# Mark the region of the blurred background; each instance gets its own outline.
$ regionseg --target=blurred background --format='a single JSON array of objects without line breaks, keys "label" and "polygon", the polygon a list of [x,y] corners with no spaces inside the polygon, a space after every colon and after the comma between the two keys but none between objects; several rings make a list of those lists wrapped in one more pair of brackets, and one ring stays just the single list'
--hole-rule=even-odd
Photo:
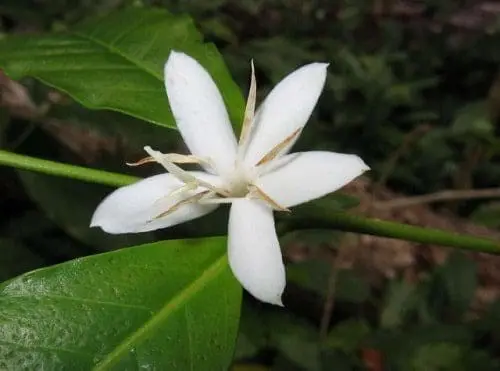
[{"label": "blurred background", "polygon": [[[351,213],[500,239],[500,1],[292,0],[166,0],[162,1],[90,0],[0,0],[0,37],[64,30],[84,18],[110,12],[129,6],[160,6],[174,13],[189,14],[209,41],[216,43],[243,92],[248,88],[250,58],[255,60],[260,99],[274,84],[298,66],[312,61],[330,62],[326,88],[297,148],[322,149],[359,154],[373,170],[324,202],[336,209],[349,209]],[[500,257],[483,254],[458,252],[435,246],[322,230],[288,232],[282,239],[289,281],[285,296],[286,312],[245,297],[234,370],[247,370],[500,370]],[[224,233],[228,211],[169,230],[134,236],[111,236],[87,227],[94,208],[110,188],[0,167],[0,279],[5,280],[27,271],[79,257],[159,239]],[[147,144],[165,151],[183,151],[179,135],[112,112],[87,110],[61,94],[33,80],[12,81],[0,71],[0,148],[53,160],[145,176],[161,169],[152,168],[128,169],[123,164],[143,157],[142,147]]]}]

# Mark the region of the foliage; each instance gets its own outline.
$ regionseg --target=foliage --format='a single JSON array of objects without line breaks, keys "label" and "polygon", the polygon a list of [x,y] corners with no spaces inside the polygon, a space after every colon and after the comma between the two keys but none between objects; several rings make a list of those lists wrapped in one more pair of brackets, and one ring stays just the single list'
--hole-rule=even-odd
[{"label": "foliage", "polygon": [[[247,304],[244,308],[237,350],[239,364],[246,364],[259,354],[266,359],[271,370],[328,370],[333,368],[341,370],[385,369],[406,370],[496,370],[500,365],[494,354],[496,347],[493,342],[485,346],[484,339],[497,334],[495,322],[498,315],[498,303],[488,308],[489,314],[482,319],[464,320],[466,314],[463,307],[470,307],[473,297],[473,291],[457,292],[454,286],[457,277],[468,277],[476,267],[461,255],[452,255],[444,265],[433,270],[427,279],[417,283],[409,282],[401,278],[386,281],[380,296],[366,279],[359,278],[360,284],[368,288],[369,294],[345,296],[340,292],[335,295],[334,320],[325,339],[318,338],[318,323],[304,316],[304,308],[295,310],[303,313],[302,317],[282,315],[271,309]],[[296,274],[293,281],[306,293],[313,291],[315,299],[306,306],[310,308],[322,302],[327,293],[319,292],[312,286],[307,275],[300,276]],[[311,273],[321,271],[327,274],[331,269],[328,263],[318,261],[314,266],[292,265],[291,269]],[[338,279],[337,288],[346,284]],[[469,279],[464,278],[463,283],[470,285]],[[305,315],[311,316],[311,310],[306,310]],[[257,351],[267,351],[267,357]],[[353,303],[358,310],[352,313]]]},{"label": "foliage", "polygon": [[[39,270],[8,281],[0,287],[2,306],[2,346],[0,354],[0,363],[3,369],[36,369],[43,368],[58,369],[70,367],[83,370],[131,369],[146,365],[166,369],[178,367],[182,369],[193,368],[225,369],[231,360],[233,344],[238,324],[241,288],[230,272],[225,255],[225,239],[193,240],[160,242],[76,260],[71,263]],[[218,305],[209,305],[214,295],[218,297]]]}]

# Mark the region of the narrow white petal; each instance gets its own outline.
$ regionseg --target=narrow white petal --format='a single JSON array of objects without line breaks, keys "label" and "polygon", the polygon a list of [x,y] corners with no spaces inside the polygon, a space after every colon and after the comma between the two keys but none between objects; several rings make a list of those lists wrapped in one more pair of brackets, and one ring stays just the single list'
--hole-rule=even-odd
[{"label": "narrow white petal", "polygon": [[369,169],[360,157],[354,155],[317,151],[290,154],[282,157],[273,164],[273,169],[260,177],[257,184],[266,194],[283,207],[291,207],[323,196],[339,189]]},{"label": "narrow white petal", "polygon": [[196,60],[183,53],[172,51],[165,65],[165,84],[170,106],[178,128],[186,144],[193,155],[200,157],[210,157],[216,165],[218,171],[225,172],[231,170],[235,159],[237,144],[225,106],[219,90],[209,74]]},{"label": "narrow white petal", "polygon": [[[99,205],[95,211],[91,221],[91,227],[101,227],[105,232],[113,234],[146,232],[171,226],[200,217],[214,210],[218,205],[207,205],[191,204],[183,205],[177,210],[163,217],[154,219],[159,215],[187,196],[178,195],[167,199],[170,193],[184,184],[170,174],[166,173],[150,177],[128,186],[119,188],[106,197]],[[196,176],[214,183],[218,182],[218,177],[200,172],[190,172]],[[199,188],[196,190],[187,192],[188,196],[200,192],[204,188]]]},{"label": "narrow white petal", "polygon": [[[304,66],[291,73],[275,86],[256,113],[255,122],[250,142],[246,151],[245,162],[249,165],[255,165],[261,158],[298,129],[303,128],[306,124],[315,106],[324,86],[328,64],[322,63],[313,63]],[[296,141],[297,136],[281,154],[286,153]]]},{"label": "narrow white petal", "polygon": [[228,239],[228,252],[229,262],[233,272],[244,288],[260,301],[282,306],[281,297],[285,287],[285,271],[278,239],[276,234],[272,210],[259,201],[242,198],[233,202],[230,212]]}]

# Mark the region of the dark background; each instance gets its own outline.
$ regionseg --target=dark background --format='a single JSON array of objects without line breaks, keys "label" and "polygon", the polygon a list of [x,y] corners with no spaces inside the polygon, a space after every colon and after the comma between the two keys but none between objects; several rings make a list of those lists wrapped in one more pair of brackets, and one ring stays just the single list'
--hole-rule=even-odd
[{"label": "dark background", "polygon": [[[359,154],[372,168],[372,172],[348,186],[335,200],[336,207],[351,208],[354,213],[500,239],[500,128],[498,121],[500,110],[500,1],[352,1],[246,0],[182,1],[0,0],[0,37],[63,30],[82,19],[132,5],[163,6],[174,13],[190,13],[208,41],[216,43],[236,81],[246,92],[250,59],[254,58],[261,98],[276,82],[299,65],[313,61],[330,62],[326,88],[297,148],[324,149]],[[281,241],[288,264],[289,284],[284,298],[289,310],[286,315],[245,297],[235,370],[500,370],[499,306],[500,260],[491,255],[453,252],[439,247],[329,231],[316,230],[286,234]],[[226,216],[223,210],[214,219],[142,236],[109,236],[88,227],[90,215],[108,188],[1,167],[0,172],[0,278],[4,280],[27,271],[78,257],[152,240],[223,231]],[[2,149],[81,165],[125,172],[124,162],[141,157],[144,143],[164,149],[179,147],[179,137],[142,126],[140,122],[114,113],[89,111],[31,79],[14,82],[0,72],[0,144]],[[409,201],[403,197],[432,194],[436,202],[426,202],[426,198]],[[480,189],[491,188],[488,198],[482,196]],[[126,123],[127,133],[119,129]]]}]

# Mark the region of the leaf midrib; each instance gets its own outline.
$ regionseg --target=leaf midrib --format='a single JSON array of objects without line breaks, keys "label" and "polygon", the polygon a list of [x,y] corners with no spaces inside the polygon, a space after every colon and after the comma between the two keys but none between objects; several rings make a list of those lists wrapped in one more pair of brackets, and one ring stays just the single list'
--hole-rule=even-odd
[{"label": "leaf midrib", "polygon": [[138,61],[131,58],[122,52],[118,49],[112,46],[112,44],[108,44],[98,39],[79,31],[73,31],[72,34],[76,37],[78,37],[88,42],[94,43],[114,54],[118,55],[124,59],[128,62],[136,66],[140,69],[146,72],[161,82],[162,78],[161,74],[156,73]]},{"label": "leaf midrib", "polygon": [[200,276],[166,303],[164,307],[128,337],[119,344],[101,361],[93,368],[93,371],[101,371],[108,370],[118,362],[124,354],[126,354],[133,345],[139,343],[144,340],[148,333],[155,330],[162,322],[167,320],[170,316],[180,308],[208,283],[219,274],[227,265],[227,255],[225,254],[207,268],[203,272]]}]

